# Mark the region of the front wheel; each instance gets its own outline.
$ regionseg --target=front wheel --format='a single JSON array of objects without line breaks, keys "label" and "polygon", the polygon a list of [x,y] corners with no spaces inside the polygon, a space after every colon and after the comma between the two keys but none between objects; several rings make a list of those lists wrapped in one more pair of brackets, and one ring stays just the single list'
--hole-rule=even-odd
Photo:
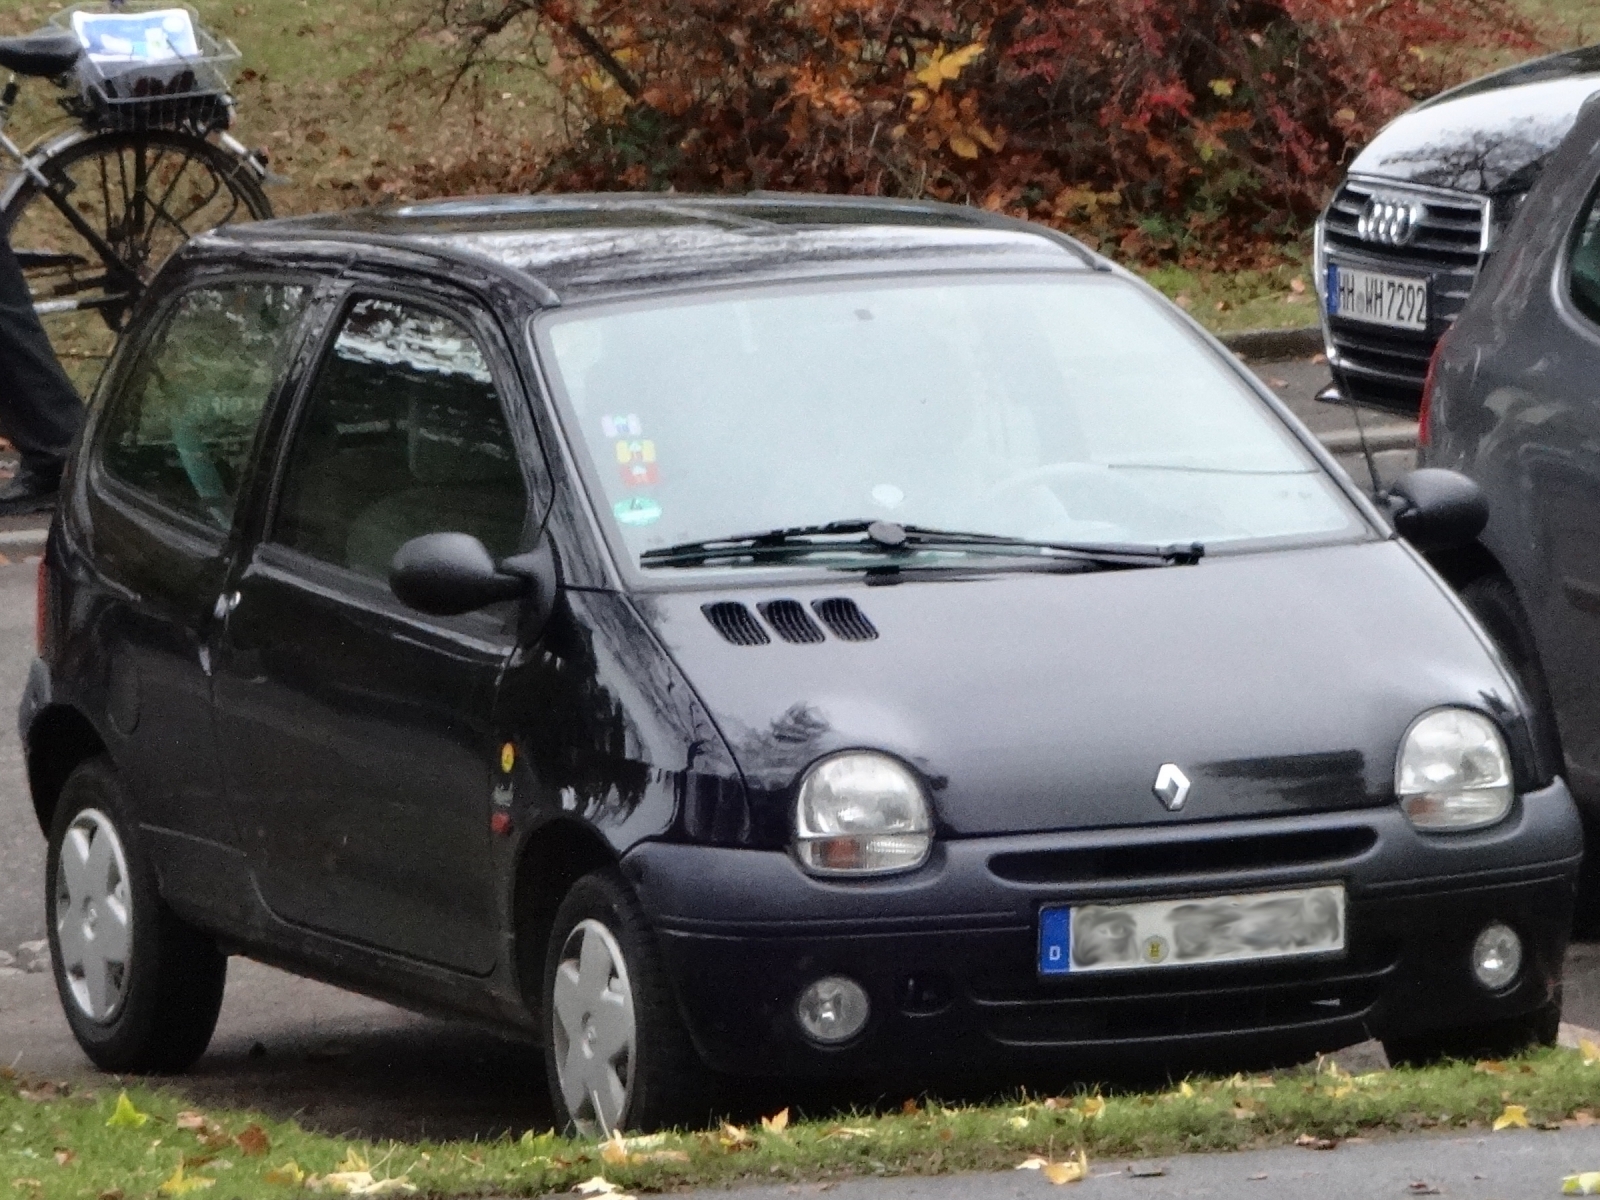
[{"label": "front wheel", "polygon": [[163,903],[115,771],[107,760],[98,758],[80,765],[68,777],[56,806],[46,876],[47,928],[58,992],[68,1024],[84,1052],[102,1070],[119,1073],[180,1072],[192,1064],[208,1045],[221,1007],[227,962],[210,938],[180,921]]},{"label": "front wheel", "polygon": [[711,1077],[689,1039],[668,980],[659,945],[632,890],[614,869],[584,875],[570,890],[556,914],[548,946],[543,987],[543,1039],[549,1085],[558,1126],[590,1138],[629,1129],[645,1131],[704,1122],[712,1107]]},{"label": "front wheel", "polygon": [[1447,1058],[1463,1060],[1504,1058],[1527,1049],[1555,1044],[1559,1029],[1562,1005],[1559,990],[1554,998],[1528,1014],[1473,1026],[1453,1028],[1422,1035],[1383,1040],[1385,1052],[1392,1065],[1422,1066]]}]

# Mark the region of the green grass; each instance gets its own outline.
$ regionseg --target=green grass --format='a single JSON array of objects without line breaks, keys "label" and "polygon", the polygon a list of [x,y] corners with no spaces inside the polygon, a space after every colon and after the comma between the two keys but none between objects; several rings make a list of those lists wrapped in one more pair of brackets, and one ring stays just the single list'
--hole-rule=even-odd
[{"label": "green grass", "polygon": [[569,1140],[539,1131],[493,1141],[441,1143],[372,1143],[331,1137],[256,1112],[187,1112],[180,1085],[156,1091],[135,1086],[126,1093],[138,1117],[117,1114],[119,1095],[113,1083],[79,1091],[0,1073],[0,1193],[24,1200],[136,1200],[208,1189],[232,1198],[284,1197],[313,1186],[337,1190],[337,1172],[366,1172],[375,1183],[397,1191],[403,1184],[427,1195],[539,1195],[563,1192],[598,1175],[628,1191],[660,1191],[744,1181],[783,1182],[874,1175],[1008,1169],[1035,1155],[1054,1161],[1166,1155],[1431,1129],[1487,1129],[1516,1105],[1534,1128],[1591,1123],[1600,1099],[1600,1067],[1573,1051],[1551,1049],[1502,1063],[1456,1064],[1351,1077],[1333,1067],[1192,1082],[1170,1092],[1051,1098],[980,1107],[908,1102],[901,1112],[852,1114],[817,1120],[663,1135],[608,1145]]}]

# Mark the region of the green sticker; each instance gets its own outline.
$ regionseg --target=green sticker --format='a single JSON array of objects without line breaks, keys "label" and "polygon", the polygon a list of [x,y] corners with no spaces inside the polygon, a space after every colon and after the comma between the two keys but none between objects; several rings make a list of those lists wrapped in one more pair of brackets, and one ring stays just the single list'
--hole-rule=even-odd
[{"label": "green sticker", "polygon": [[662,516],[662,509],[659,503],[651,497],[641,496],[618,501],[614,504],[613,511],[616,518],[621,524],[629,526],[642,526],[652,524]]}]

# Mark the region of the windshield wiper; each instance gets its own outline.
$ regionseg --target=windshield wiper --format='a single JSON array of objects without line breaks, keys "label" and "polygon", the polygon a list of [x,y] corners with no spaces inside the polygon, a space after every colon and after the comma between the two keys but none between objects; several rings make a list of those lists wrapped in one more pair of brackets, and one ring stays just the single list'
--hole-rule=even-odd
[{"label": "windshield wiper", "polygon": [[1113,569],[1145,566],[1192,565],[1205,554],[1202,542],[1164,546],[1136,543],[1073,543],[1038,541],[990,534],[943,530],[874,519],[849,519],[682,543],[642,552],[639,563],[646,567],[696,565],[727,558],[782,560],[833,550],[901,555],[919,550],[959,550],[975,554],[1068,559]]}]

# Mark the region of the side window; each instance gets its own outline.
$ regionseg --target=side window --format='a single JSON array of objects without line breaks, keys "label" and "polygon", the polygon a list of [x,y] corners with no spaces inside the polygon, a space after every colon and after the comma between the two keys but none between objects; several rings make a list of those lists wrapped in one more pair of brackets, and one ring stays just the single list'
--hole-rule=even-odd
[{"label": "side window", "polygon": [[386,578],[393,554],[405,541],[428,532],[453,531],[474,534],[497,558],[516,552],[528,501],[515,447],[486,361],[472,335],[459,322],[433,312],[387,299],[365,298],[352,305],[310,391],[291,451],[273,540],[302,552],[374,577]]},{"label": "side window", "polygon": [[100,457],[107,472],[170,507],[226,529],[231,523],[240,481],[264,406],[282,374],[311,289],[300,285],[240,282],[198,288],[183,294],[168,313],[163,328],[145,348],[123,388],[111,399]]},{"label": "side window", "polygon": [[1588,202],[1587,210],[1580,221],[1577,240],[1571,257],[1569,287],[1574,303],[1590,320],[1600,323],[1600,189],[1597,189]]}]

